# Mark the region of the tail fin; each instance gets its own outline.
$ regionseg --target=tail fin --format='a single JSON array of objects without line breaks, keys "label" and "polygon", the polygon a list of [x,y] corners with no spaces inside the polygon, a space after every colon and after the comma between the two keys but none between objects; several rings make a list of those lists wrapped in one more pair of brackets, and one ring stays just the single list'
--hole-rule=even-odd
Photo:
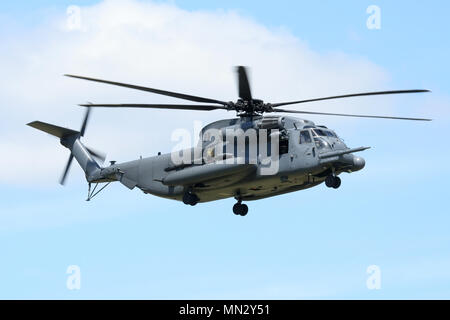
[{"label": "tail fin", "polygon": [[80,133],[80,132],[66,128],[61,127],[47,123],[39,121],[34,121],[27,124],[27,125],[57,137],[61,139],[62,138],[66,136],[76,135]]},{"label": "tail fin", "polygon": [[89,181],[93,180],[95,175],[100,171],[100,165],[94,160],[94,156],[102,159],[102,154],[87,147],[80,141],[80,137],[84,135],[84,133],[89,115],[89,108],[86,114],[80,131],[76,131],[71,129],[65,128],[44,122],[36,121],[28,123],[29,126],[47,133],[59,138],[62,145],[68,148],[71,152],[71,153],[62,176],[60,182],[63,185],[72,161],[74,157],[82,168],[86,175],[86,179]]}]

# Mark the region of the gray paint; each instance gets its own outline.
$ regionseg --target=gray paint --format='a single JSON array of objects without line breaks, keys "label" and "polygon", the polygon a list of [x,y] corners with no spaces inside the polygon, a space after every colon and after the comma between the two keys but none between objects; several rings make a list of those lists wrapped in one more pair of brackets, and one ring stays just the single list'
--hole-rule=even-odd
[{"label": "gray paint", "polygon": [[[279,171],[276,175],[267,176],[261,174],[261,164],[226,165],[222,164],[204,164],[176,169],[175,164],[171,160],[171,154],[166,154],[120,163],[115,163],[106,167],[100,167],[80,140],[79,134],[75,131],[47,124],[43,125],[31,125],[36,128],[59,137],[63,145],[71,150],[72,154],[85,172],[87,181],[100,183],[114,181],[118,181],[130,189],[138,188],[148,194],[175,200],[182,200],[183,195],[189,188],[200,198],[199,202],[207,202],[239,195],[244,200],[256,200],[313,187],[323,182],[328,172],[334,171],[336,175],[346,172],[358,171],[364,167],[364,158],[353,156],[353,152],[365,150],[364,148],[349,149],[338,137],[322,137],[330,145],[332,149],[320,150],[314,142],[303,144],[299,144],[299,132],[305,128],[316,127],[312,121],[290,117],[268,117],[256,116],[222,120],[208,124],[202,131],[212,128],[225,130],[241,128],[245,131],[250,128],[264,128],[268,126],[276,126],[289,137],[289,152],[280,156],[279,163]],[[203,148],[208,144],[200,141],[199,148]]]}]

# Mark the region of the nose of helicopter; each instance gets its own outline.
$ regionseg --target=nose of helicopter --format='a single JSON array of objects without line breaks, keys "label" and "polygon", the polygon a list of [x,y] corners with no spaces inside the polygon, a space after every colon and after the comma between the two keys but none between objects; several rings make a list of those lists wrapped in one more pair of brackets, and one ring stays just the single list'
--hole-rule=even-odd
[{"label": "nose of helicopter", "polygon": [[364,158],[358,156],[354,156],[353,159],[353,170],[351,171],[358,171],[364,168],[365,166],[365,162]]}]

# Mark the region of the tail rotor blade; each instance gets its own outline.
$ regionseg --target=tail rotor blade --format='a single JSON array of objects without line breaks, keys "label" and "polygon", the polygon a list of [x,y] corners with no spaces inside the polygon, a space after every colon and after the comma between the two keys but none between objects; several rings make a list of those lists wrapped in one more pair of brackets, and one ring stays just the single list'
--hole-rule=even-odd
[{"label": "tail rotor blade", "polygon": [[84,136],[84,135],[86,128],[90,113],[91,108],[87,106],[85,116],[82,126],[80,130],[80,136]]},{"label": "tail rotor blade", "polygon": [[68,161],[65,168],[62,176],[60,180],[60,184],[63,185],[65,184],[65,181],[71,165],[73,158],[73,156],[72,153],[69,157]]},{"label": "tail rotor blade", "polygon": [[239,97],[244,100],[247,101],[251,102],[252,98],[250,86],[246,70],[246,68],[242,66],[238,66],[237,68],[238,78],[238,83]]},{"label": "tail rotor blade", "polygon": [[89,153],[93,156],[97,158],[103,162],[104,162],[106,158],[106,154],[100,151],[94,149],[90,147],[85,146]]}]

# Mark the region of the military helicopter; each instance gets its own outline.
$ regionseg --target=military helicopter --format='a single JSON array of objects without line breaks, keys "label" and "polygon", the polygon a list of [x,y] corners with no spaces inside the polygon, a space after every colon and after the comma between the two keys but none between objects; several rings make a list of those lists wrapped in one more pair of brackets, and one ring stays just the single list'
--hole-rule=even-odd
[{"label": "military helicopter", "polygon": [[[199,203],[234,197],[237,201],[233,208],[234,215],[246,216],[249,207],[241,202],[256,200],[314,187],[324,182],[327,187],[337,189],[341,184],[340,174],[356,172],[364,168],[366,160],[354,154],[370,147],[349,148],[334,131],[309,120],[286,116],[264,115],[275,113],[288,113],[424,121],[432,119],[316,112],[283,109],[279,107],[305,103],[362,96],[399,94],[429,92],[429,90],[404,90],[368,92],[277,103],[267,103],[252,96],[246,67],[236,67],[239,98],[235,103],[146,87],[73,75],[64,76],[144,91],[199,103],[196,104],[80,104],[87,109],[80,131],[73,130],[38,121],[31,122],[27,125],[58,137],[62,145],[71,151],[69,158],[59,183],[64,183],[74,157],[84,171],[88,186],[88,202],[112,182],[118,181],[130,189],[138,188],[147,194],[180,201],[187,205],[193,206]],[[237,118],[216,121],[207,125],[201,131],[198,145],[186,151],[181,161],[172,152],[121,163],[112,162],[107,166],[101,166],[97,160],[105,161],[104,154],[84,145],[80,138],[84,136],[91,108],[139,108],[206,111],[219,110],[236,111]],[[244,148],[232,144],[229,140],[240,140]],[[250,139],[250,132],[256,134],[256,139]],[[276,170],[268,170],[272,164],[276,164]],[[260,154],[265,145],[267,153]],[[211,139],[210,131],[216,132]],[[255,151],[250,157],[251,150]]]}]

